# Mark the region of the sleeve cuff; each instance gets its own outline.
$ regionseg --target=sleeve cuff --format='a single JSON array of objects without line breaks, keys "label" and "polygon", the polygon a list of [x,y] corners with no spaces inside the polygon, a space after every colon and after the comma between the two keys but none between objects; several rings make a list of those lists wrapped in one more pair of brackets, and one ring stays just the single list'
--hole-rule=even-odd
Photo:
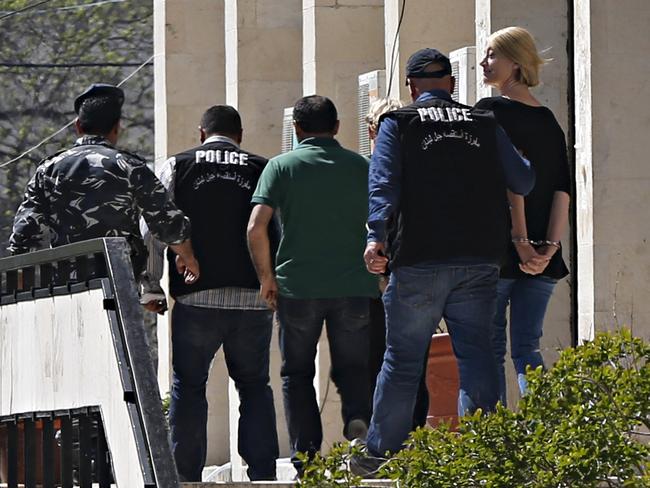
[{"label": "sleeve cuff", "polygon": [[268,198],[261,196],[253,196],[251,200],[252,205],[253,204],[261,204],[266,205],[274,209],[276,208],[276,204],[271,200]]},{"label": "sleeve cuff", "polygon": [[169,236],[157,235],[152,232],[150,233],[158,240],[169,246],[178,245],[184,242],[191,237],[191,224],[189,219],[187,216],[183,216],[181,223],[180,223],[178,232]]},{"label": "sleeve cuff", "polygon": [[141,279],[142,291],[143,294],[156,295],[165,295],[164,291],[160,285],[159,282],[149,279],[149,277],[145,275],[146,276]]},{"label": "sleeve cuff", "polygon": [[368,231],[367,242],[377,242],[384,243],[386,239],[385,224],[380,221],[374,221],[366,223],[366,227]]}]

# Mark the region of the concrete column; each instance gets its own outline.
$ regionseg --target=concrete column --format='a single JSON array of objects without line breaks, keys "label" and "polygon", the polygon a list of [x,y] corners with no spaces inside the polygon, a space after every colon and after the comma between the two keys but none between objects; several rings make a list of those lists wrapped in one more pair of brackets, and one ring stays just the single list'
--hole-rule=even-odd
[{"label": "concrete column", "polygon": [[301,55],[302,33],[301,0],[225,0],[226,64],[226,98],[228,103],[238,108],[242,116],[244,131],[243,147],[266,157],[272,157],[280,152],[281,145],[283,108],[293,105],[301,95],[302,81]]},{"label": "concrete column", "polygon": [[650,9],[646,0],[631,0],[626,2],[575,0],[575,72],[578,235],[579,297],[578,305],[580,339],[589,339],[595,331],[629,326],[639,336],[650,338],[650,303],[647,299],[647,284],[650,279],[650,250],[648,246],[650,227],[646,210],[650,204],[650,168],[647,163],[647,136],[650,126],[647,107],[650,101],[650,60],[647,55],[650,44],[650,38],[642,34],[650,21]]},{"label": "concrete column", "polygon": [[[542,53],[542,57],[551,60],[542,68],[541,77],[542,83],[532,91],[544,106],[551,108],[566,135],[569,126],[568,101],[568,71],[567,34],[568,32],[567,5],[565,0],[545,0],[541,2],[523,2],[516,0],[476,0],[476,21],[477,63],[485,56],[488,36],[495,31],[508,26],[520,26],[529,30],[535,39],[538,48]],[[570,280],[566,279],[558,282],[549,307],[544,326],[544,336],[542,342],[542,350],[547,364],[552,364],[557,357],[556,349],[571,346],[571,297]],[[518,397],[518,389],[510,361],[507,357],[509,402],[514,405]],[[492,89],[482,84],[482,70],[477,65],[477,99],[492,95]],[[562,251],[565,260],[569,265],[570,232],[563,239],[564,247]]]},{"label": "concrete column", "polygon": [[[538,48],[542,53],[542,57],[550,60],[542,69],[540,86],[535,89],[535,96],[552,110],[566,132],[568,121],[567,94],[568,64],[567,41],[568,24],[567,17],[568,8],[565,0],[546,0],[538,2],[523,2],[516,0],[476,0],[476,33],[477,61],[482,60],[485,54],[488,36],[492,33],[507,26],[519,26],[528,29],[535,39]],[[492,89],[482,84],[482,70],[477,67],[477,79],[478,99],[492,95]]]},{"label": "concrete column", "polygon": [[[225,103],[224,40],[224,10],[223,0],[154,0],[154,39],[155,117],[155,158],[157,163],[176,153],[199,144],[198,127],[202,113],[211,105]],[[209,416],[208,423],[208,453],[207,464],[223,464],[229,460],[228,439],[228,395],[223,394],[228,389],[227,375],[223,355],[220,351],[214,362],[208,385]],[[158,321],[159,355],[159,381],[163,396],[170,388],[169,381],[171,356],[169,318],[169,313]],[[163,277],[162,283],[166,287],[167,279]]]},{"label": "concrete column", "polygon": [[[344,147],[357,151],[359,147],[358,118],[358,76],[363,73],[383,68],[384,61],[383,28],[383,0],[302,0],[303,16],[303,95],[319,94],[331,98],[336,105],[340,121],[340,130],[337,138]],[[314,384],[321,409],[324,439],[322,451],[327,452],[333,443],[344,440],[342,436],[343,428],[340,411],[341,405],[339,396],[329,377],[330,366],[329,349],[325,331],[319,341]]]},{"label": "concrete column", "polygon": [[592,132],[592,113],[591,72],[592,68],[591,51],[591,14],[590,1],[575,2],[574,21],[574,58],[581,61],[575,63],[574,73],[575,79],[575,130],[576,188],[575,203],[577,211],[576,228],[578,284],[577,303],[578,338],[580,342],[593,339],[595,330],[594,319],[595,292],[594,288],[593,193],[592,148],[593,143]]},{"label": "concrete column", "polygon": [[435,48],[447,54],[451,51],[462,47],[475,45],[474,8],[474,0],[410,0],[405,3],[404,14],[400,30],[396,38],[396,32],[404,0],[385,0],[385,64],[387,72],[387,84],[392,70],[392,79],[390,96],[409,102],[409,92],[405,84],[405,66],[409,56],[419,49],[426,47]]},{"label": "concrete column", "polygon": [[331,98],[336,105],[341,123],[340,131],[337,137],[341,144],[353,150],[358,150],[358,111],[357,104],[358,74],[383,68],[384,58],[383,0],[303,0],[303,91],[304,95],[319,94]]},{"label": "concrete column", "polygon": [[[301,63],[302,31],[301,0],[225,0],[225,39],[226,95],[227,103],[237,108],[241,114],[244,131],[242,147],[269,158],[281,152],[283,108],[293,105],[302,94],[302,67]],[[281,361],[275,333],[271,345],[271,381],[274,394],[281,456],[287,456],[289,445],[282,401],[282,391],[279,370]],[[243,479],[244,469],[237,453],[238,399],[234,385],[230,385],[230,456],[233,480],[238,481]]]},{"label": "concrete column", "polygon": [[203,111],[211,105],[224,102],[225,98],[223,11],[223,0],[154,0],[154,46],[155,108],[155,160],[161,160],[170,155],[198,144],[198,125]]}]

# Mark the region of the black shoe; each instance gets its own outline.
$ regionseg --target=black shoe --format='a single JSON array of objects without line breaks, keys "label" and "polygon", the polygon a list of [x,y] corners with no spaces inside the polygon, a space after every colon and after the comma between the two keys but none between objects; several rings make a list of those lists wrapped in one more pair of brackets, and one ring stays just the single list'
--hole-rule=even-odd
[{"label": "black shoe", "polygon": [[367,447],[364,442],[359,439],[355,439],[350,446],[355,447],[361,447],[361,453],[352,455],[349,462],[349,468],[352,473],[365,479],[375,479],[379,477],[379,470],[387,460],[383,458],[373,456],[369,454]]},{"label": "black shoe", "polygon": [[365,442],[368,432],[368,425],[366,421],[360,418],[355,418],[348,423],[345,429],[345,439],[352,441],[356,439],[360,439]]}]

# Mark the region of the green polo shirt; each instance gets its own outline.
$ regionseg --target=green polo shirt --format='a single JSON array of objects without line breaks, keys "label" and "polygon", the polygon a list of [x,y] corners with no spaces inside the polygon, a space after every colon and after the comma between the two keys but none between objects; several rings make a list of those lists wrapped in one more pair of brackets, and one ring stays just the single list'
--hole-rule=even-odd
[{"label": "green polo shirt", "polygon": [[355,152],[345,149],[334,138],[309,138],[304,140],[292,151],[278,156],[269,161],[262,173],[252,199],[253,204],[265,204],[279,211],[283,232],[276,259],[276,276],[280,294],[285,297],[302,299],[359,296],[373,297],[378,295],[377,280],[365,268],[363,254],[366,242],[366,224],[368,208],[368,160]]}]

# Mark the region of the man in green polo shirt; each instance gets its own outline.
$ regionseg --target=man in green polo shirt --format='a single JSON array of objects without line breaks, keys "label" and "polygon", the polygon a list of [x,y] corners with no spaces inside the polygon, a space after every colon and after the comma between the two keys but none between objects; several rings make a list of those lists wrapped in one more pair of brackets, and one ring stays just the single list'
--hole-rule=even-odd
[{"label": "man in green polo shirt", "polygon": [[[277,311],[280,324],[280,346],[283,358],[282,369],[284,403],[294,465],[300,475],[303,467],[296,457],[296,452],[306,452],[312,455],[321,448],[322,429],[314,385],[316,349],[324,321],[327,329],[332,363],[331,376],[341,396],[345,438],[365,437],[369,417],[368,344],[369,298],[378,294],[377,279],[366,271],[363,256],[366,236],[368,161],[358,154],[344,148],[334,139],[339,127],[337,112],[332,100],[319,96],[309,96],[298,100],[293,111],[294,125],[299,144],[296,149],[272,159],[264,169],[252,199],[254,206],[248,226],[249,249],[260,280],[262,297]],[[273,270],[267,227],[275,210],[279,210],[283,233]]]}]

